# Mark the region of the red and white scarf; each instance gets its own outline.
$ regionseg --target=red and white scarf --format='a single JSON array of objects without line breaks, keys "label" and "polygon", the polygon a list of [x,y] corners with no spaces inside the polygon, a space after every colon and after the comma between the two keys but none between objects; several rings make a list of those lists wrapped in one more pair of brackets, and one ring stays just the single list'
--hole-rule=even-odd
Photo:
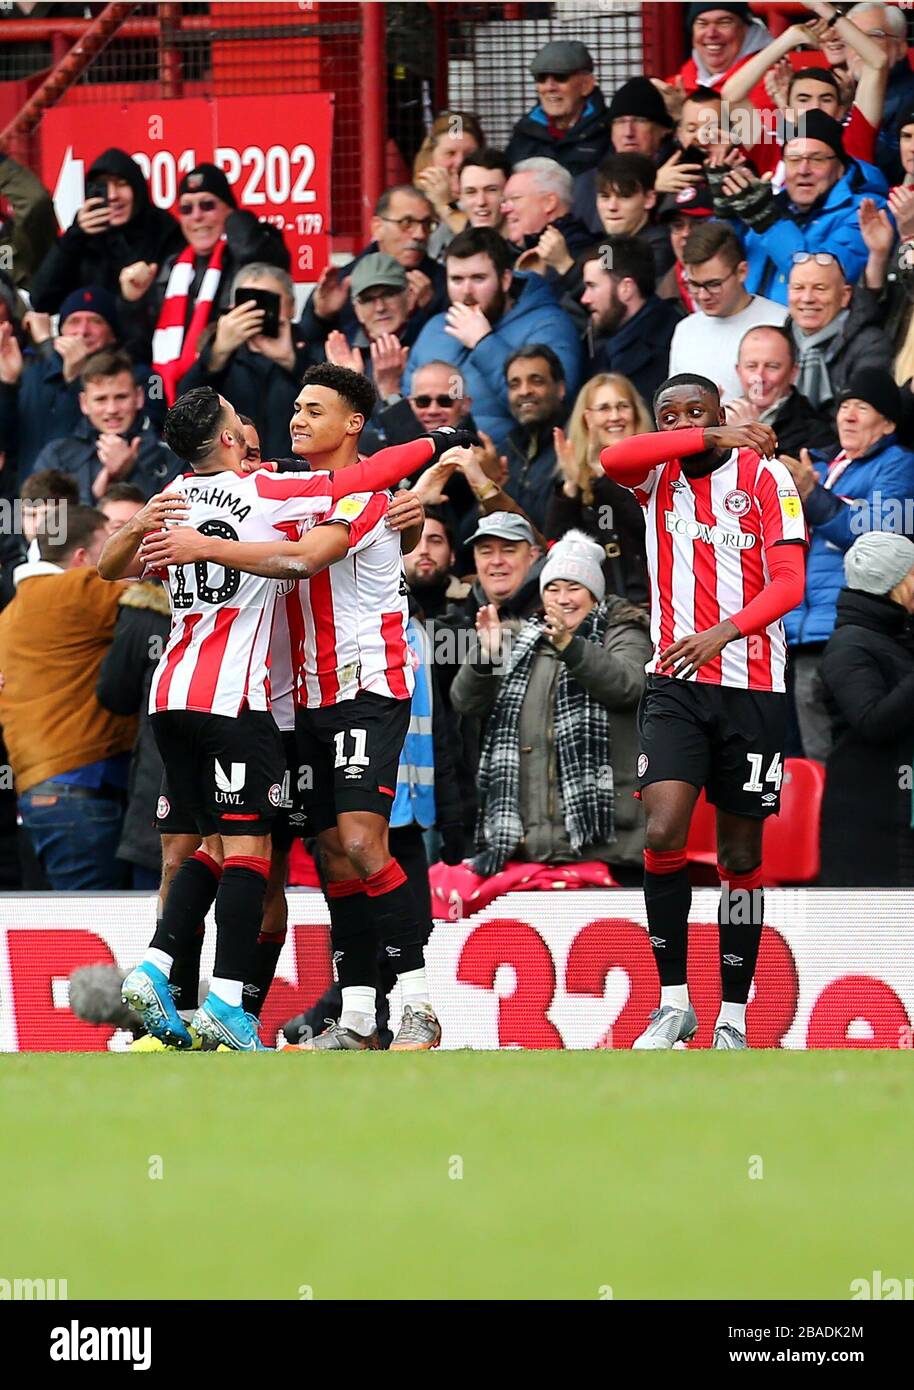
[{"label": "red and white scarf", "polygon": [[212,305],[217,295],[227,243],[223,236],[214,246],[195,301],[190,323],[186,330],[188,294],[194,277],[194,251],[189,245],[178,257],[171,271],[152,342],[153,370],[162,378],[167,405],[171,406],[176,398],[178,381],[190,369],[196,357],[196,346],[200,335],[208,323]]}]

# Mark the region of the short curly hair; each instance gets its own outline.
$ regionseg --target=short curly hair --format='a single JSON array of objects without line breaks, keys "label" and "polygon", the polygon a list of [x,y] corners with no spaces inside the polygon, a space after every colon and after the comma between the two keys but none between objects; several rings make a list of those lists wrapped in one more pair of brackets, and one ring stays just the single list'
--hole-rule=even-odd
[{"label": "short curly hair", "polygon": [[324,362],[310,367],[304,374],[302,381],[303,386],[313,385],[322,386],[334,391],[343,398],[352,409],[362,414],[367,424],[378,400],[377,393],[372,383],[361,374],[350,369]]},{"label": "short curly hair", "polygon": [[167,445],[178,457],[193,467],[202,462],[212,450],[219,435],[224,408],[218,393],[211,386],[201,386],[185,392],[166,413],[163,429],[163,437]]}]

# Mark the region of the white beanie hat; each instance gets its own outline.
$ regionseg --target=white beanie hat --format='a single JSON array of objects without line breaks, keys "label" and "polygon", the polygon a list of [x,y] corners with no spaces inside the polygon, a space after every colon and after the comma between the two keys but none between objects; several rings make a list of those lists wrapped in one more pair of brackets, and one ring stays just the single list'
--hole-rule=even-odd
[{"label": "white beanie hat", "polygon": [[564,580],[581,584],[591,592],[598,603],[605,597],[605,579],[602,566],[605,558],[605,552],[599,544],[580,530],[570,530],[551,548],[539,578],[539,584],[541,597],[548,584],[555,580]]},{"label": "white beanie hat", "polygon": [[914,566],[914,542],[904,536],[890,532],[874,531],[860,536],[845,554],[844,566],[847,585],[850,589],[881,596],[887,595],[901,582]]}]

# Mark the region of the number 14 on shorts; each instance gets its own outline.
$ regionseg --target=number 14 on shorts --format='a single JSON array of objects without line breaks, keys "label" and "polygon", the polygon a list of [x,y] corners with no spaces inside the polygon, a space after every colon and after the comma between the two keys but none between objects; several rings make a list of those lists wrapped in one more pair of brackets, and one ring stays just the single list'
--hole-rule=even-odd
[{"label": "number 14 on shorts", "polygon": [[761,773],[765,757],[759,753],[750,753],[746,754],[750,769],[749,779],[743,784],[743,791],[763,793],[766,789],[764,783],[768,783],[775,793],[779,792],[783,776],[781,753],[777,752],[774,756],[765,774],[763,783]]}]

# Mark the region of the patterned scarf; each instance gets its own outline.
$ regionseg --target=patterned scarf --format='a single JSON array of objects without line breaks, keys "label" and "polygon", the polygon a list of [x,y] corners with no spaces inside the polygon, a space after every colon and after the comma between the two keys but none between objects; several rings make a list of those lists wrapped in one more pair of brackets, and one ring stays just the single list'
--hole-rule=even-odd
[{"label": "patterned scarf", "polygon": [[[471,865],[476,872],[488,876],[500,871],[524,836],[519,793],[520,756],[519,719],[537,646],[545,638],[542,618],[531,618],[515,640],[499,692],[487,723],[478,772],[479,809],[476,828],[476,856]],[[575,852],[590,844],[603,844],[615,839],[610,733],[606,708],[570,676],[564,663],[560,661],[554,699],[553,728],[557,769],[566,829]],[[574,636],[602,645],[609,624],[606,606],[601,602],[588,615]]]},{"label": "patterned scarf", "polygon": [[831,400],[834,394],[827,366],[825,352],[832,340],[843,334],[849,315],[849,308],[841,311],[831,323],[814,333],[807,335],[802,333],[794,323],[793,334],[798,356],[799,375],[796,385],[799,392],[808,398],[817,409],[823,404]]},{"label": "patterned scarf", "polygon": [[196,356],[197,341],[208,322],[212,305],[218,292],[223,261],[228,245],[223,236],[214,246],[194,304],[191,320],[186,332],[188,295],[194,276],[194,251],[189,245],[177,258],[170,273],[161,310],[153,337],[153,370],[162,378],[167,405],[171,406],[175,401],[178,381],[192,366]]}]

